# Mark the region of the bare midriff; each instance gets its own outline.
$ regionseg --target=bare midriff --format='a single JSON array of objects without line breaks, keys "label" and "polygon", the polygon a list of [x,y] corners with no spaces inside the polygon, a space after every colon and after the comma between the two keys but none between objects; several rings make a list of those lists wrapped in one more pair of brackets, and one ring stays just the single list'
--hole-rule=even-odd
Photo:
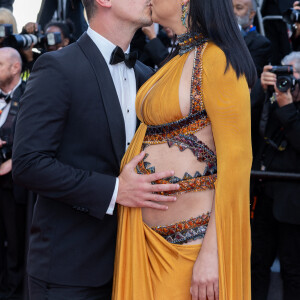
[{"label": "bare midriff", "polygon": [[[168,210],[165,211],[147,208],[143,208],[142,211],[143,219],[146,224],[151,227],[173,224],[179,222],[205,214],[211,211],[214,194],[214,189],[208,189],[203,191],[197,191],[191,190],[187,192],[180,192],[176,194],[177,200],[174,202],[167,202]],[[183,178],[187,172],[193,177],[198,172],[203,174],[207,165],[205,162],[196,160],[198,159],[191,150],[187,148],[182,152],[176,144],[169,147],[168,143],[162,143],[160,144],[147,144],[144,150],[147,154],[147,158],[143,161],[149,163],[148,168],[155,167],[155,172],[158,172],[168,170],[172,170],[175,172],[174,176],[181,178]],[[215,152],[211,126],[209,125],[193,134],[211,150]],[[190,244],[196,244],[201,243],[201,239],[198,239],[187,242]]]}]

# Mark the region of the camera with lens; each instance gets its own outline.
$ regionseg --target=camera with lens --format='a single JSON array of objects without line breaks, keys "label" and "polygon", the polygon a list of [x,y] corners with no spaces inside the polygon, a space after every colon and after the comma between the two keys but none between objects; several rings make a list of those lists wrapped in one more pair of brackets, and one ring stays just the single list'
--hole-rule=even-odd
[{"label": "camera with lens", "polygon": [[59,44],[62,42],[61,32],[55,32],[46,34],[42,34],[39,29],[35,34],[12,34],[12,24],[0,24],[0,37],[5,38],[1,45],[5,47],[10,47],[14,48],[18,50],[23,49],[25,50],[30,48],[32,46],[39,49],[45,49],[46,45],[51,46]]},{"label": "camera with lens", "polygon": [[289,9],[283,13],[283,20],[287,23],[292,25],[296,23],[300,22],[300,10],[294,9],[295,8],[291,8]]},{"label": "camera with lens", "polygon": [[299,84],[299,80],[296,79],[293,75],[293,66],[291,65],[285,65],[283,66],[273,66],[271,70],[268,70],[271,72],[277,75],[276,87],[277,87],[279,91],[283,92],[287,92],[290,89],[292,91],[294,90],[297,84]]}]

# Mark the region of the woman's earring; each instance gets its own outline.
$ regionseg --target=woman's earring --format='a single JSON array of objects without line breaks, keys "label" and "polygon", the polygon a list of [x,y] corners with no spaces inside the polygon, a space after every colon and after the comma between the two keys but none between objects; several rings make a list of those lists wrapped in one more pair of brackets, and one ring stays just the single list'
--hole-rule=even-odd
[{"label": "woman's earring", "polygon": [[188,15],[188,5],[183,3],[182,1],[182,13],[181,20],[183,25],[187,28],[186,20]]}]

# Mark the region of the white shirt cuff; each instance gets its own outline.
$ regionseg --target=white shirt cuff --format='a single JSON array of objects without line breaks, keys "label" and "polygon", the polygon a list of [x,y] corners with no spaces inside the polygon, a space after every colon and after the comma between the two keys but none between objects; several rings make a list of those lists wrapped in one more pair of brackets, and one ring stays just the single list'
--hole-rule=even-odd
[{"label": "white shirt cuff", "polygon": [[116,178],[115,188],[114,190],[110,204],[106,212],[106,214],[111,215],[113,215],[114,210],[116,202],[117,194],[118,194],[119,180],[120,179]]}]

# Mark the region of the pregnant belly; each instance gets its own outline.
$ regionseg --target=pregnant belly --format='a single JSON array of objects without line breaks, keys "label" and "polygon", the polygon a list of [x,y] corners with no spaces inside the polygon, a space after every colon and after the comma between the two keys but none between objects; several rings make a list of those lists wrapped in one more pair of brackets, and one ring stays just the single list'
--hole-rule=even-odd
[{"label": "pregnant belly", "polygon": [[[147,208],[142,208],[143,219],[146,224],[151,227],[154,226],[168,225],[195,217],[211,211],[212,203],[214,195],[214,190],[204,190],[206,191],[184,193],[177,196],[177,201],[168,203],[168,210],[163,211]],[[175,177],[183,178],[186,173],[194,176],[196,172],[203,174],[207,164],[203,162],[199,162],[192,152],[188,149],[182,151],[176,146],[169,147],[166,143],[162,144],[151,145],[145,148],[145,152],[149,155],[144,161],[149,163],[148,168],[154,167],[156,172],[171,170],[175,171]]]}]

